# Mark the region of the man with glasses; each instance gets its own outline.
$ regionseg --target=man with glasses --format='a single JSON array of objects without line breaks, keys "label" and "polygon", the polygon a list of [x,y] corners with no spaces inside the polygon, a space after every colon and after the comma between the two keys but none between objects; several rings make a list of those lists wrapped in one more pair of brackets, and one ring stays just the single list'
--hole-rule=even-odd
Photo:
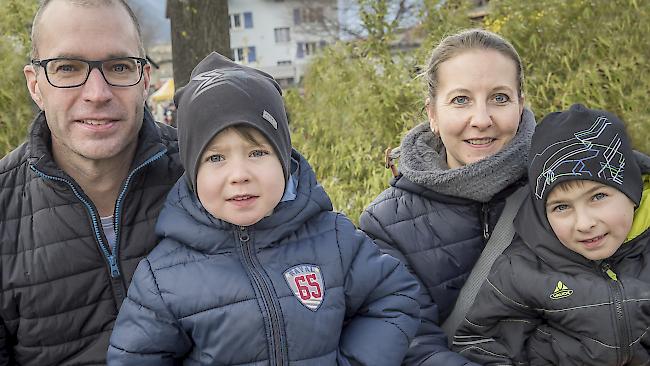
[{"label": "man with glasses", "polygon": [[124,0],[44,0],[34,19],[32,33],[32,60],[24,72],[31,97],[41,110],[31,126],[26,142],[0,161],[0,365],[104,365],[111,330],[136,265],[157,244],[153,227],[168,191],[181,174],[175,129],[155,122],[144,107],[150,80],[150,67],[145,59],[139,28],[135,16]]}]

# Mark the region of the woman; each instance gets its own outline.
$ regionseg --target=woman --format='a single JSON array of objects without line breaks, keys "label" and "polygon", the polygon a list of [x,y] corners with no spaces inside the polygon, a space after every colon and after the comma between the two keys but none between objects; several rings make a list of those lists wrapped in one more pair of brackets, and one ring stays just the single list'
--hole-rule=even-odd
[{"label": "woman", "polygon": [[459,293],[484,247],[503,209],[507,197],[526,183],[526,159],[535,122],[532,112],[524,108],[523,70],[519,56],[511,44],[499,36],[484,30],[472,29],[447,37],[433,50],[425,74],[428,84],[426,107],[429,123],[422,123],[407,133],[401,144],[398,176],[391,181],[391,187],[378,196],[361,215],[360,226],[386,252],[402,260],[419,279],[421,286],[420,300],[422,323],[404,361],[404,365],[464,365],[470,362],[447,348],[447,337],[439,327],[451,313]]}]

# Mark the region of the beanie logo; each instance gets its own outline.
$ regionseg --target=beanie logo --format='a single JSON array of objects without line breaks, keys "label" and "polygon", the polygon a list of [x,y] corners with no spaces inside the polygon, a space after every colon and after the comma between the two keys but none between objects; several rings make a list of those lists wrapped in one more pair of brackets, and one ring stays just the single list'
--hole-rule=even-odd
[{"label": "beanie logo", "polygon": [[565,176],[576,177],[594,178],[615,183],[619,185],[623,185],[623,174],[625,166],[625,159],[623,154],[620,150],[621,146],[621,139],[617,133],[613,136],[607,134],[607,129],[611,124],[606,117],[600,115],[589,129],[576,132],[573,138],[552,144],[534,157],[532,161],[543,156],[548,156],[536,181],[535,194],[537,199],[543,199],[545,191],[558,179]]},{"label": "beanie logo", "polygon": [[200,73],[190,80],[193,81],[201,81],[201,82],[192,95],[189,101],[192,101],[198,97],[198,96],[212,88],[218,85],[220,80],[225,73],[215,70],[211,70],[206,72]]},{"label": "beanie logo", "polygon": [[262,116],[266,121],[268,121],[277,131],[278,126],[277,122],[273,116],[268,112],[265,110],[264,109]]}]

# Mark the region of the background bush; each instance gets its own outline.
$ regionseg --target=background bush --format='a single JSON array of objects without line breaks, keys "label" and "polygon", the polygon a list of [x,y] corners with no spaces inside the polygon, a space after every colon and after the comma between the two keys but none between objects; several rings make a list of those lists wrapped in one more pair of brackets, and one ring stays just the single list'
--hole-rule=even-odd
[{"label": "background bush", "polygon": [[383,151],[388,146],[396,146],[405,132],[424,120],[425,81],[415,76],[431,50],[443,36],[467,27],[484,27],[502,35],[513,43],[524,61],[526,102],[534,111],[538,121],[549,112],[566,108],[577,102],[614,112],[625,121],[636,149],[650,154],[650,44],[650,22],[641,21],[650,17],[650,1],[620,0],[491,0],[489,16],[478,22],[472,22],[466,15],[470,5],[465,2],[448,1],[441,8],[438,1],[428,1],[420,30],[425,37],[422,47],[408,54],[391,55],[388,48],[393,30],[385,21],[381,0],[361,2],[367,4],[364,22],[370,36],[368,40],[346,45],[338,44],[321,54],[313,63],[304,80],[304,94],[291,90],[286,97],[291,117],[294,144],[312,163],[321,182],[332,198],[335,207],[356,220],[361,212],[388,184],[391,174],[383,165]]},{"label": "background bush", "polygon": [[22,70],[24,65],[29,62],[29,31],[33,15],[36,9],[36,0],[0,0],[0,69],[2,73],[0,80],[0,157],[5,155],[23,141],[30,123],[34,115],[35,107],[29,96]]}]

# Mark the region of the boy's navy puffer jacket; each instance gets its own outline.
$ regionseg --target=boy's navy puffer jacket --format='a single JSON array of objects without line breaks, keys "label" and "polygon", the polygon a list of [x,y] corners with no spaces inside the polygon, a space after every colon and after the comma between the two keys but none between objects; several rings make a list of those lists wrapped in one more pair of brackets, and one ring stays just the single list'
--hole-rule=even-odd
[{"label": "boy's navy puffer jacket", "polygon": [[[331,202],[306,161],[295,150],[292,157],[299,161],[296,200],[280,203],[272,215],[249,227],[240,227],[215,219],[204,210],[182,177],[170,193],[156,230],[164,239],[139,266],[117,320],[108,354],[108,365],[374,365],[399,365],[418,326],[419,305],[414,299],[418,291],[418,284],[399,261],[378,251],[377,247],[343,215],[332,212]],[[306,269],[307,277],[300,277],[301,271]]]}]

